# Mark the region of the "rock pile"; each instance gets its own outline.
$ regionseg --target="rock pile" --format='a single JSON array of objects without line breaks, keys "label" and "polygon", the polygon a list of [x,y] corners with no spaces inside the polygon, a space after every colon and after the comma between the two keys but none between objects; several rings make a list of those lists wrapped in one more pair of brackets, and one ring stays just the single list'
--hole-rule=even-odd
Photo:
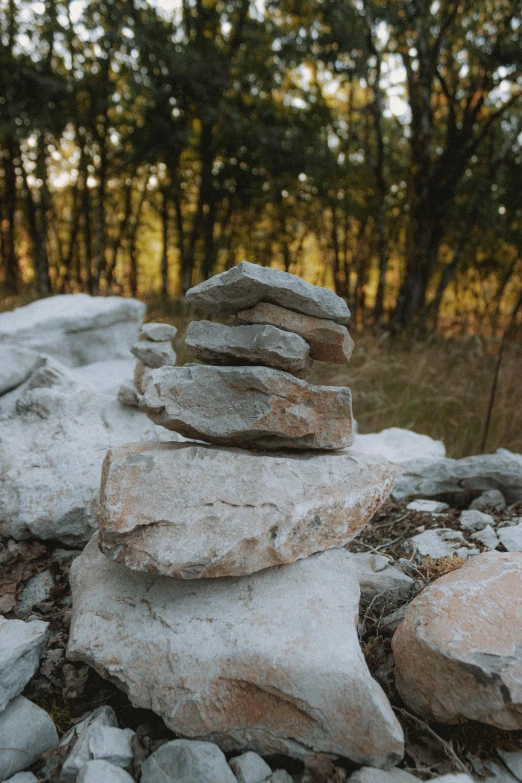
[{"label": "rock pile", "polygon": [[121,385],[118,394],[118,399],[122,404],[134,407],[138,407],[151,371],[163,366],[174,366],[177,358],[172,346],[172,340],[178,331],[175,327],[168,324],[150,322],[143,325],[140,330],[139,341],[132,346],[131,351],[137,359],[133,379],[125,382]]},{"label": "rock pile", "polygon": [[71,570],[74,605],[68,656],[86,661],[124,688],[135,705],[153,708],[178,735],[218,742],[223,749],[287,754],[301,759],[314,752],[330,753],[382,768],[396,764],[403,752],[403,733],[380,686],[370,676],[356,636],[360,589],[353,557],[342,547],[362,528],[389,493],[398,471],[384,459],[352,449],[351,393],[348,388],[312,386],[304,378],[312,359],[341,362],[349,358],[352,343],[345,326],[350,311],[339,297],[288,274],[246,263],[190,290],[188,300],[214,313],[239,313],[235,327],[201,320],[188,326],[186,348],[204,364],[153,367],[156,343],[142,340],[133,352],[148,368],[139,406],[154,422],[200,442],[132,444],[108,451],[102,474],[100,529]]}]

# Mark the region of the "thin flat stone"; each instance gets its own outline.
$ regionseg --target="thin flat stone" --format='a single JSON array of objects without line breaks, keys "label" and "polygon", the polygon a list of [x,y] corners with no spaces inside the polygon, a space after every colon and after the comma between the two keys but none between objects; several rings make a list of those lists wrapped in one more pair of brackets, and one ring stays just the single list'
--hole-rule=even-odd
[{"label": "thin flat stone", "polygon": [[[184,579],[246,575],[270,567],[288,563],[326,549],[342,547],[361,530],[388,496],[399,470],[381,457],[360,454],[354,449],[336,452],[266,453],[187,442],[180,444],[131,444],[109,451],[104,463],[101,488],[100,544],[104,554],[129,568]],[[375,577],[376,584],[390,589],[409,588],[413,581],[396,569],[389,567]],[[354,560],[374,556],[354,555]]]},{"label": "thin flat stone", "polygon": [[181,367],[163,367],[152,372],[148,380],[140,406],[154,422],[189,438],[200,439],[216,444],[267,449],[289,448],[335,450],[350,446],[353,441],[352,429],[351,390],[346,387],[313,386],[289,374],[267,367],[217,367],[202,365]]},{"label": "thin flat stone", "polygon": [[265,365],[291,373],[302,373],[307,371],[311,365],[309,354],[310,350],[309,346],[303,338],[269,325],[249,325],[232,327],[204,320],[192,322],[187,329],[185,343],[188,353],[204,363],[214,365]]},{"label": "thin flat stone", "polygon": [[192,304],[208,312],[231,314],[254,306],[263,300],[292,310],[316,317],[330,319],[337,323],[346,324],[350,316],[350,312],[344,300],[332,291],[308,283],[296,276],[279,270],[242,261],[239,265],[208,280],[190,289],[186,295],[187,300]]},{"label": "thin flat stone", "polygon": [[158,368],[164,366],[174,366],[176,363],[176,354],[173,349],[170,341],[156,342],[145,340],[134,344],[131,350],[135,357],[146,366],[150,368]]},{"label": "thin flat stone", "polygon": [[177,328],[169,324],[154,322],[153,322],[142,325],[140,332],[140,338],[155,342],[171,341],[177,333]]},{"label": "thin flat stone", "polygon": [[269,324],[278,328],[300,335],[310,345],[310,357],[315,360],[337,364],[344,364],[349,361],[354,347],[354,343],[346,327],[336,323],[332,320],[304,315],[267,302],[261,302],[254,307],[240,311],[237,315],[238,323],[243,324]]}]

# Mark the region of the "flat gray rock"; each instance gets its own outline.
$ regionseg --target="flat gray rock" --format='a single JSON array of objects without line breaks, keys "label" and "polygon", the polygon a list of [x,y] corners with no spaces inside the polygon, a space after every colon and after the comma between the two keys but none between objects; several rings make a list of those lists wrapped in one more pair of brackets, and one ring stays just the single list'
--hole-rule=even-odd
[{"label": "flat gray rock", "polygon": [[480,550],[472,548],[468,548],[467,542],[459,531],[442,528],[431,528],[411,538],[413,544],[417,553],[424,557],[430,557],[435,559],[450,557],[454,555],[465,558],[469,556],[478,554]]},{"label": "flat gray rock", "polygon": [[23,383],[42,361],[41,353],[14,345],[4,345],[0,344],[0,395],[18,387]]},{"label": "flat gray rock", "polygon": [[522,552],[522,520],[516,526],[509,526],[498,529],[497,533],[500,541],[508,552]]},{"label": "flat gray rock", "polygon": [[484,492],[478,497],[473,500],[470,505],[470,509],[482,511],[490,511],[494,510],[498,511],[503,510],[506,506],[506,501],[502,493],[496,489],[488,490]]},{"label": "flat gray rock", "polygon": [[374,454],[379,454],[393,463],[402,465],[407,464],[410,471],[414,463],[420,463],[424,460],[439,460],[445,458],[445,448],[442,441],[436,441],[428,436],[404,429],[393,427],[382,430],[377,433],[362,434],[356,433],[355,440],[358,450]]},{"label": "flat gray rock", "polygon": [[489,525],[484,528],[472,534],[470,539],[482,543],[484,547],[489,550],[495,550],[499,546],[500,542],[494,529]]},{"label": "flat gray rock", "polygon": [[217,365],[264,365],[295,374],[302,374],[310,369],[311,363],[309,354],[310,350],[308,343],[299,335],[290,333],[269,325],[249,325],[232,327],[204,320],[191,322],[186,332],[185,344],[188,351],[193,357],[206,364]]},{"label": "flat gray rock", "polygon": [[205,580],[190,583],[166,577],[137,573],[109,560],[99,551],[96,535],[72,566],[73,615],[67,657],[85,661],[123,688],[134,705],[156,711],[175,734],[215,742],[226,752],[252,750],[263,756],[281,752],[301,759],[311,752],[338,755],[378,767],[395,765],[402,756],[404,735],[380,686],[371,677],[357,639],[359,588],[350,554],[343,549],[317,554],[283,567],[267,569],[248,577]]},{"label": "flat gray rock", "polygon": [[416,460],[403,464],[403,473],[394,488],[392,496],[396,501],[402,502],[420,498],[442,500],[456,506],[465,507],[478,495],[489,490],[496,489],[501,492],[509,504],[522,501],[522,455],[499,448],[496,453],[468,457],[458,460],[448,458],[437,460]]},{"label": "flat gray rock", "polygon": [[176,363],[176,355],[169,341],[161,342],[144,341],[140,341],[133,345],[131,350],[134,355],[139,360],[147,367],[154,369],[164,366],[174,366]]},{"label": "flat gray rock", "polygon": [[99,392],[78,382],[74,374],[54,360],[47,357],[45,365],[37,369],[26,383],[24,393],[18,398],[12,415],[0,418],[0,534],[17,539],[31,537],[58,540],[73,546],[88,540],[96,526],[96,518],[99,507],[99,488],[102,464],[107,450],[130,440],[173,439],[164,429],[154,426],[144,414],[136,409],[122,406],[113,396]]},{"label": "flat gray rock", "polygon": [[370,553],[350,553],[355,566],[361,592],[361,598],[368,603],[378,597],[385,601],[394,602],[412,593],[415,584],[413,579],[409,577],[400,570],[392,566],[388,558]]},{"label": "flat gray rock", "polygon": [[7,620],[0,615],[0,713],[4,710],[10,701],[21,693],[27,683],[35,673],[38,667],[40,658],[48,638],[48,623],[36,620],[29,623],[21,620]]},{"label": "flat gray rock", "polygon": [[121,729],[117,727],[98,724],[93,727],[89,737],[88,744],[89,751],[93,759],[101,759],[115,766],[124,768],[129,766],[133,759],[132,740],[134,736],[135,732],[130,729]]},{"label": "flat gray rock", "polygon": [[268,324],[301,336],[310,346],[311,359],[338,364],[344,364],[350,359],[354,345],[346,327],[329,320],[301,314],[267,302],[261,302],[252,308],[240,311],[237,315],[238,322],[242,324]]},{"label": "flat gray rock", "polygon": [[88,715],[80,722],[74,725],[63,737],[60,743],[60,747],[72,746],[63,764],[60,777],[60,783],[75,783],[79,773],[89,761],[94,759],[90,745],[92,739],[108,728],[117,728],[117,720],[113,709],[107,705],[98,708]]},{"label": "flat gray rock", "polygon": [[148,380],[140,406],[155,423],[188,437],[207,441],[218,445],[273,449],[286,448],[335,450],[350,446],[353,440],[352,431],[351,392],[347,387],[313,386],[289,374],[267,367],[214,367],[202,365],[171,368],[163,367],[152,372]]},{"label": "flat gray rock", "polygon": [[38,783],[36,776],[32,773],[28,772],[20,772],[6,780],[5,783]]},{"label": "flat gray rock", "polygon": [[[269,567],[292,562],[318,551],[343,546],[358,533],[388,496],[399,470],[381,458],[358,454],[355,449],[333,452],[309,452],[287,453],[258,452],[188,442],[179,444],[130,444],[108,452],[102,473],[100,526],[101,546],[105,554],[132,569],[184,579],[245,575]],[[396,587],[412,581],[391,567],[374,578]]]},{"label": "flat gray rock", "polygon": [[437,501],[422,499],[410,502],[407,506],[407,509],[420,512],[432,514],[439,514],[445,511],[449,508],[448,504]]},{"label": "flat gray rock", "polygon": [[515,752],[498,749],[498,754],[511,773],[520,781],[522,781],[522,751]]},{"label": "flat gray rock", "polygon": [[171,341],[177,333],[177,328],[169,324],[154,322],[150,322],[145,324],[141,327],[140,338],[155,342]]},{"label": "flat gray rock", "polygon": [[134,780],[129,773],[119,767],[112,764],[104,760],[94,760],[87,763],[81,770],[76,779],[76,783],[134,783]]},{"label": "flat gray rock", "polygon": [[490,515],[474,509],[470,509],[462,512],[459,520],[461,528],[468,531],[479,531],[494,524],[494,518]]},{"label": "flat gray rock", "polygon": [[197,783],[238,783],[227,762],[225,756],[218,746],[210,742],[192,741],[180,739],[165,743],[143,762],[141,783]]},{"label": "flat gray rock", "polygon": [[17,696],[0,715],[0,780],[4,780],[12,775],[29,767],[44,753],[58,746],[58,736],[55,725],[48,713],[22,696]]},{"label": "flat gray rock", "polygon": [[119,297],[93,297],[82,293],[54,296],[39,300],[10,312],[0,313],[0,345],[14,344],[54,357],[70,368],[110,359],[128,359],[131,346],[137,339],[145,311],[145,305],[137,300]]},{"label": "flat gray rock", "polygon": [[230,767],[236,776],[238,783],[262,783],[268,779],[272,773],[270,766],[257,754],[251,751],[249,751],[241,755],[235,757],[230,760]]},{"label": "flat gray rock", "polygon": [[192,288],[186,294],[187,300],[192,304],[208,312],[231,314],[254,306],[263,301],[272,303],[297,312],[320,318],[329,319],[341,324],[346,324],[350,316],[350,312],[345,302],[332,291],[311,284],[294,275],[278,270],[242,261],[239,265]]},{"label": "flat gray rock", "polygon": [[50,570],[46,569],[30,579],[24,587],[19,596],[17,602],[17,614],[22,617],[29,614],[34,606],[39,603],[48,599],[55,584],[54,578]]}]

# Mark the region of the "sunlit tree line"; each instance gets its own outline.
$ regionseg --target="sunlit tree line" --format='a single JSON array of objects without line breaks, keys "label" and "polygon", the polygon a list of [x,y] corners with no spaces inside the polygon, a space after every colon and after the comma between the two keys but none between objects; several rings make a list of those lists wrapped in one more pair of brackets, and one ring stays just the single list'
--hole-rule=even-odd
[{"label": "sunlit tree line", "polygon": [[495,327],[521,307],[522,167],[522,29],[519,0],[264,0],[173,0],[170,8],[141,0],[4,0],[0,13],[0,247],[2,291],[11,295],[32,284],[40,295],[70,291],[142,293],[153,287],[165,297],[179,296],[191,285],[244,259],[272,264],[333,288],[350,303],[359,324],[386,324],[398,330],[458,320]]}]

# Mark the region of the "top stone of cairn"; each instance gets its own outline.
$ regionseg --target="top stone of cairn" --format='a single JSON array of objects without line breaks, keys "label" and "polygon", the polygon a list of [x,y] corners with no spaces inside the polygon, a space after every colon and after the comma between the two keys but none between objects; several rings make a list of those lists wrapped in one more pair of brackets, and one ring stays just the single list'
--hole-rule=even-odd
[{"label": "top stone of cairn", "polygon": [[225,314],[234,314],[241,310],[252,307],[262,301],[270,302],[303,314],[331,320],[340,324],[346,324],[350,316],[350,312],[344,300],[331,291],[311,284],[294,275],[279,270],[242,261],[239,265],[194,287],[187,292],[187,300],[192,304],[210,312]]}]

